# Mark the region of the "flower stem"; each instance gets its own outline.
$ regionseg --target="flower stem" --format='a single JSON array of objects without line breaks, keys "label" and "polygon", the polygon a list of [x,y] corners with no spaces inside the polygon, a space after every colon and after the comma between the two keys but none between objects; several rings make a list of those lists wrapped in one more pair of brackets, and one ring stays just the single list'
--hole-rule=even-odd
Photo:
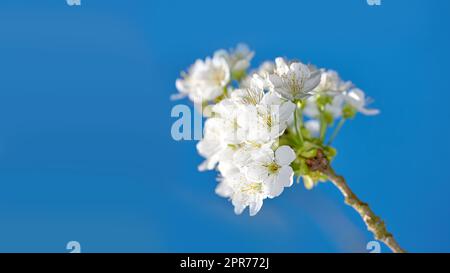
[{"label": "flower stem", "polygon": [[227,97],[228,95],[228,85],[227,85],[223,87],[223,93],[224,97]]},{"label": "flower stem", "polygon": [[326,133],[328,125],[327,125],[324,114],[322,112],[320,115],[320,140],[323,142],[325,138]]},{"label": "flower stem", "polygon": [[355,195],[346,182],[344,177],[336,174],[321,150],[319,150],[317,156],[307,162],[310,169],[319,171],[328,176],[329,180],[340,190],[345,199],[345,203],[358,212],[370,232],[371,231],[374,235],[375,239],[384,242],[394,253],[404,253],[406,252],[398,243],[392,234],[388,232],[384,221],[372,211],[368,204],[363,202]]},{"label": "flower stem", "polygon": [[[298,120],[297,122],[298,116],[297,118],[298,112],[298,107],[296,107],[294,113],[294,125],[297,136],[301,144],[302,146],[304,141],[302,135],[299,131],[298,126]],[[302,118],[303,119],[302,117],[300,122],[302,122]]]},{"label": "flower stem", "polygon": [[346,120],[345,118],[341,118],[338,124],[334,130],[329,140],[327,145],[331,145],[331,144],[334,140],[338,134],[344,124]]}]

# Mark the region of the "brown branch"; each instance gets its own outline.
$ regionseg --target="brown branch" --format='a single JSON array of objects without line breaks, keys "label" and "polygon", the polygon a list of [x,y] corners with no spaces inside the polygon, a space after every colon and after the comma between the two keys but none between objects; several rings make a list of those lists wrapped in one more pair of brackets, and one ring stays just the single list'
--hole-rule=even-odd
[{"label": "brown branch", "polygon": [[337,175],[330,165],[328,160],[321,150],[318,150],[317,156],[307,160],[307,164],[312,171],[319,171],[327,175],[329,179],[342,193],[345,199],[345,203],[347,204],[357,211],[365,223],[369,231],[373,233],[376,240],[382,241],[384,243],[395,253],[402,253],[406,252],[398,243],[393,236],[387,229],[384,221],[373,212],[367,203],[362,202],[353,192],[345,181],[344,177]]}]

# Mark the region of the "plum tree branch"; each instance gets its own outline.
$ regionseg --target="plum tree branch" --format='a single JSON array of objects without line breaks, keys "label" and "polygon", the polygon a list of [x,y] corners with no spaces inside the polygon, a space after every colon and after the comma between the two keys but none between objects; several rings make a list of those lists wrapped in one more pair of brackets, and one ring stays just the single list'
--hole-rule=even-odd
[{"label": "plum tree branch", "polygon": [[367,203],[362,202],[355,194],[348,185],[344,177],[337,174],[330,165],[328,160],[320,149],[318,151],[317,156],[307,160],[307,164],[312,171],[319,171],[328,176],[329,180],[340,190],[345,199],[345,203],[357,211],[366,225],[368,230],[374,234],[375,239],[381,241],[385,244],[395,253],[404,253],[406,252],[398,243],[392,234],[388,231],[384,222],[381,218],[374,213]]}]

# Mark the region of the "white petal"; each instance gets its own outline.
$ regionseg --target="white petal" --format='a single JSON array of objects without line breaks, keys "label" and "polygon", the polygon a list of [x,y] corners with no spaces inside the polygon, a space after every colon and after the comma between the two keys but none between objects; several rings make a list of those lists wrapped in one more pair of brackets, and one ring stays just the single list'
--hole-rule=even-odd
[{"label": "white petal", "polygon": [[268,106],[275,105],[280,105],[282,101],[282,100],[277,94],[273,92],[270,92],[265,94],[261,102],[263,104]]},{"label": "white petal", "polygon": [[278,174],[270,174],[263,180],[264,184],[270,187],[275,184],[277,180]]},{"label": "white petal", "polygon": [[340,94],[333,97],[333,100],[331,105],[326,105],[326,111],[331,114],[334,118],[337,118],[341,116],[342,114],[342,109],[344,105],[344,96],[341,94]]},{"label": "white petal", "polygon": [[381,112],[377,109],[370,109],[364,108],[360,108],[357,110],[363,114],[368,115],[376,115],[380,113]]},{"label": "white petal", "polygon": [[282,124],[286,123],[293,115],[294,111],[295,111],[296,105],[290,101],[287,101],[282,104],[279,109],[279,123]]},{"label": "white petal", "polygon": [[283,80],[279,75],[274,74],[270,74],[268,78],[270,85],[271,83],[272,89],[276,89],[282,87],[284,85]]},{"label": "white petal", "polygon": [[308,120],[305,124],[306,129],[309,131],[312,136],[317,137],[319,135],[320,129],[320,122],[317,120]]},{"label": "white petal", "polygon": [[244,203],[240,202],[235,202],[237,203],[233,203],[234,207],[234,210],[235,214],[240,215],[244,211],[245,207],[246,207]]},{"label": "white petal", "polygon": [[284,188],[283,186],[276,184],[274,184],[269,187],[269,195],[268,193],[269,198],[274,198],[279,196],[283,192]]},{"label": "white petal", "polygon": [[295,152],[294,152],[290,146],[284,145],[282,146],[280,146],[275,152],[275,161],[280,165],[288,165],[293,161],[295,160],[296,156]]},{"label": "white petal", "polygon": [[186,95],[189,93],[188,87],[186,86],[187,84],[186,85],[186,80],[181,79],[177,79],[176,82],[176,87],[179,92]]},{"label": "white petal", "polygon": [[252,150],[245,148],[241,148],[236,151],[233,156],[233,163],[239,168],[241,168],[249,164],[251,159],[252,159]]},{"label": "white petal", "polygon": [[310,72],[307,66],[299,62],[293,62],[295,63],[291,63],[290,67],[291,73],[293,73],[298,81],[302,81],[306,79],[305,78],[309,77],[310,73]]},{"label": "white petal", "polygon": [[288,100],[292,101],[294,98],[293,94],[291,89],[284,85],[283,85],[274,89],[274,92],[278,93],[279,95]]},{"label": "white petal", "polygon": [[345,99],[349,104],[355,108],[360,112],[366,115],[375,115],[379,114],[379,110],[375,109],[369,109],[365,108],[366,104],[367,104],[364,92],[358,88],[354,88],[347,92]]},{"label": "white petal", "polygon": [[253,160],[257,163],[261,165],[267,165],[273,162],[275,158],[274,155],[274,151],[269,147],[271,146],[265,146],[261,148],[253,153]]},{"label": "white petal", "polygon": [[314,186],[314,182],[312,178],[308,176],[303,176],[303,181],[306,189],[311,190]]},{"label": "white petal", "polygon": [[222,176],[226,177],[234,175],[240,172],[236,165],[234,165],[231,161],[227,160],[221,160],[218,165],[218,169],[220,172]]},{"label": "white petal", "polygon": [[215,190],[216,194],[217,194],[222,197],[231,197],[233,193],[233,192],[232,188],[226,183],[222,181],[217,186]]},{"label": "white petal", "polygon": [[250,83],[252,87],[258,90],[263,90],[266,83],[264,79],[260,76],[257,74],[253,74],[252,78],[251,79],[251,83]]},{"label": "white petal", "polygon": [[241,71],[247,69],[250,65],[249,61],[244,59],[242,60],[238,60],[234,65],[232,68],[234,71]]},{"label": "white petal", "polygon": [[218,58],[222,58],[227,59],[229,58],[229,55],[227,51],[223,49],[220,49],[215,52],[214,53],[213,57],[214,59]]},{"label": "white petal", "polygon": [[345,99],[349,104],[356,108],[360,108],[364,107],[365,103],[365,95],[363,91],[359,89],[355,88],[347,92]]},{"label": "white petal", "polygon": [[320,114],[318,109],[315,96],[312,96],[306,100],[306,105],[304,109],[303,108],[303,113],[307,116],[311,118],[317,118],[319,115]]},{"label": "white petal", "polygon": [[288,73],[289,71],[289,67],[283,58],[279,57],[275,59],[276,67],[276,72],[280,75],[284,75]]},{"label": "white petal", "polygon": [[263,203],[262,199],[259,199],[259,198],[253,202],[252,201],[249,205],[249,210],[250,216],[255,216],[260,210],[263,204]]},{"label": "white petal", "polygon": [[207,160],[203,161],[198,167],[198,171],[202,172],[204,171],[211,170],[208,167],[209,161]]},{"label": "white petal", "polygon": [[263,181],[267,179],[269,175],[267,167],[257,164],[253,164],[247,167],[246,174],[248,180],[255,181],[260,182],[258,181]]},{"label": "white petal", "polygon": [[311,91],[319,85],[321,79],[321,75],[320,70],[316,70],[312,72],[309,79],[305,82],[304,87],[304,92],[309,92]]},{"label": "white petal", "polygon": [[278,172],[276,183],[284,187],[288,187],[292,186],[293,182],[293,173],[294,175],[293,169],[289,166],[284,166],[279,170],[279,174]]},{"label": "white petal", "polygon": [[234,210],[235,214],[239,215],[240,214],[243,212],[247,205],[246,205],[245,201],[240,194],[235,194],[232,199],[232,203],[234,207]]}]

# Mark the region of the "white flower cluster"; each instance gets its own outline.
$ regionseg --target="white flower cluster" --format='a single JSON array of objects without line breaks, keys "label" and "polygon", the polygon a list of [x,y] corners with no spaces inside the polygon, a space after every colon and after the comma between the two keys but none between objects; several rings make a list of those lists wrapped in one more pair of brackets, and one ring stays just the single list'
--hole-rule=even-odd
[{"label": "white flower cluster", "polygon": [[[195,104],[210,105],[209,118],[205,121],[203,138],[197,145],[198,152],[207,159],[199,166],[200,171],[217,169],[220,173],[216,193],[231,200],[237,214],[241,214],[247,206],[251,215],[256,215],[261,208],[264,199],[277,197],[283,192],[284,188],[292,186],[294,175],[302,178],[309,189],[315,181],[304,166],[303,152],[311,154],[310,147],[325,147],[319,135],[338,118],[352,118],[357,111],[366,114],[376,114],[377,110],[366,109],[367,102],[363,92],[347,82],[343,82],[335,71],[328,71],[296,61],[289,61],[279,57],[273,62],[264,62],[256,71],[248,72],[253,54],[246,45],[238,45],[236,49],[218,51],[210,58],[196,61],[182,77],[176,81],[176,86],[182,96],[188,96]],[[303,122],[303,115],[309,117],[308,121]]]},{"label": "white flower cluster", "polygon": [[317,118],[320,113],[319,108],[317,103],[317,99],[326,95],[326,98],[330,99],[330,103],[325,105],[325,111],[331,114],[334,119],[340,118],[342,116],[346,106],[351,108],[366,115],[375,115],[379,113],[379,110],[375,109],[366,109],[368,102],[363,91],[357,88],[355,88],[351,82],[343,82],[335,71],[329,70],[322,70],[320,83],[316,88],[313,96],[308,98],[304,113],[311,118]]}]

